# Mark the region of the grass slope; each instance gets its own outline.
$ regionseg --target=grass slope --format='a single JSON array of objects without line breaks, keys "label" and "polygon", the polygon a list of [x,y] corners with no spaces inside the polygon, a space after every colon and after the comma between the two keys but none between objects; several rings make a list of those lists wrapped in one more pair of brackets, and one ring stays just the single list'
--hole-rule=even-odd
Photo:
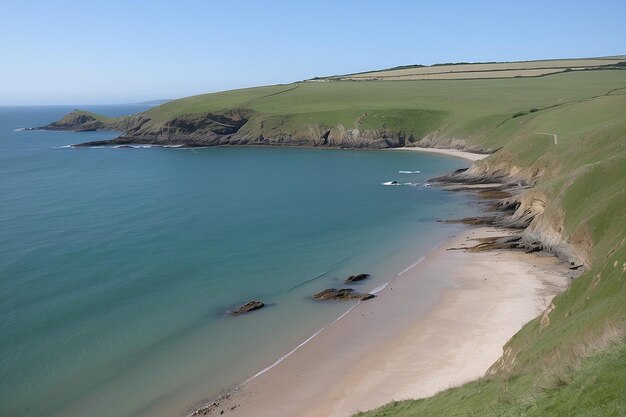
[{"label": "grass slope", "polygon": [[340,81],[329,83],[301,83],[244,89],[196,96],[172,101],[143,113],[155,127],[182,115],[207,112],[220,113],[230,109],[251,109],[256,113],[242,130],[246,133],[274,137],[287,133],[296,136],[339,126],[348,129],[403,132],[415,142],[427,137],[443,142],[461,138],[467,145],[497,148],[499,142],[480,139],[517,113],[557,106],[569,102],[607,94],[610,90],[626,86],[626,71],[603,71],[573,72],[538,78],[470,80],[358,82]]},{"label": "grass slope", "polygon": [[545,416],[558,417],[588,416],[593,417],[618,417],[626,414],[626,345],[614,346],[587,360],[575,369],[557,374],[549,373],[542,375],[529,374],[502,379],[483,379],[441,393],[431,398],[417,401],[395,402],[375,411],[356,414],[360,417],[413,417],[417,416],[442,417],[468,417],[472,416],[495,417],[516,416],[539,417]]}]

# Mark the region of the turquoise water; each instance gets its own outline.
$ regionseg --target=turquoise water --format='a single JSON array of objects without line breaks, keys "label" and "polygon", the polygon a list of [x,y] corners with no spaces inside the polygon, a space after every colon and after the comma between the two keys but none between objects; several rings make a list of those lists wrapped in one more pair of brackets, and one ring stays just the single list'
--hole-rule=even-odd
[{"label": "turquoise water", "polygon": [[[463,216],[474,210],[466,196],[421,185],[427,178],[465,166],[466,162],[450,157],[410,152],[341,151],[280,148],[142,149],[62,149],[62,145],[116,136],[110,132],[56,132],[14,131],[20,127],[43,125],[72,110],[68,107],[0,107],[0,394],[0,416],[111,416],[180,415],[198,400],[217,395],[266,366],[348,309],[350,304],[320,304],[307,299],[313,292],[339,285],[348,274],[368,272],[372,279],[354,288],[366,292],[388,281],[451,233],[452,228],[436,222],[439,218]],[[228,317],[224,312],[251,299],[263,300],[269,307],[246,316]],[[114,116],[143,110],[137,106],[93,106],[88,109]],[[416,186],[382,186],[385,181],[421,183]],[[414,174],[398,174],[399,170],[422,171]]]}]

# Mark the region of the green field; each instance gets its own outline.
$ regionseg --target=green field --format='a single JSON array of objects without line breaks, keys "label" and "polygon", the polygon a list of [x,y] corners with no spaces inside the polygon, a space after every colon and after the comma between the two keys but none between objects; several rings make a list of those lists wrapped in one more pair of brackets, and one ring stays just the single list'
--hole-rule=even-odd
[{"label": "green field", "polygon": [[247,109],[253,114],[238,134],[269,138],[278,136],[309,137],[313,146],[322,132],[353,128],[360,135],[381,135],[399,132],[408,139],[403,145],[439,146],[498,151],[476,164],[475,169],[534,185],[525,195],[545,202],[545,210],[535,218],[529,229],[571,246],[585,265],[585,271],[566,292],[556,297],[548,325],[540,326],[539,318],[529,323],[508,342],[503,357],[485,378],[445,392],[430,399],[397,403],[369,412],[363,416],[572,416],[626,416],[626,223],[626,70],[568,71],[543,77],[498,79],[418,81],[352,81],[308,82],[247,89],[201,95],[173,101],[143,113],[150,127],[164,126],[174,118],[206,112],[222,114],[230,110]]},{"label": "green field", "polygon": [[328,83],[302,83],[245,89],[195,96],[173,101],[149,110],[146,114],[155,126],[186,114],[209,112],[222,112],[228,109],[251,109],[257,113],[243,129],[253,131],[268,137],[283,133],[306,135],[310,127],[320,130],[341,126],[352,129],[404,131],[418,140],[427,134],[436,131],[440,137],[456,137],[466,139],[469,143],[481,146],[488,143],[478,140],[480,136],[517,113],[535,108],[540,109],[573,101],[607,94],[612,89],[626,86],[626,71],[613,70],[564,73],[547,77],[535,78],[484,80],[466,80],[361,82],[339,81]]},{"label": "green field", "polygon": [[580,59],[560,59],[516,62],[466,63],[444,64],[437,64],[429,66],[416,65],[352,74],[322,78],[317,78],[316,80],[415,80],[442,79],[470,79],[493,78],[528,77],[542,76],[561,72],[602,68],[617,65],[626,60],[625,56],[592,58]]}]

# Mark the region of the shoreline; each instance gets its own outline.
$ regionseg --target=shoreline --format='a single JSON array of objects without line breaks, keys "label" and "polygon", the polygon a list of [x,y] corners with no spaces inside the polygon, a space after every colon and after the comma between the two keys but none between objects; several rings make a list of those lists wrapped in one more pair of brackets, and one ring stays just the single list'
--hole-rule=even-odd
[{"label": "shoreline", "polygon": [[491,155],[491,154],[482,153],[478,153],[462,150],[453,149],[435,148],[431,148],[412,146],[414,147],[408,147],[392,148],[389,150],[399,151],[404,150],[409,151],[431,153],[446,155],[461,158],[472,162],[476,161],[481,160]]},{"label": "shoreline", "polygon": [[[508,235],[506,231],[492,227],[462,228],[393,280],[372,300],[361,302],[276,362],[243,383],[234,391],[208,406],[195,408],[188,415],[224,415],[240,417],[253,416],[320,416],[347,417],[358,411],[375,408],[391,401],[430,396],[442,390],[481,377],[502,354],[502,347],[522,326],[546,309],[554,295],[567,288],[567,264],[550,255],[503,250],[477,253],[448,249],[474,246],[476,238]],[[426,280],[440,280],[445,287],[443,291],[424,294]],[[414,303],[420,298],[432,297],[429,303]]]}]

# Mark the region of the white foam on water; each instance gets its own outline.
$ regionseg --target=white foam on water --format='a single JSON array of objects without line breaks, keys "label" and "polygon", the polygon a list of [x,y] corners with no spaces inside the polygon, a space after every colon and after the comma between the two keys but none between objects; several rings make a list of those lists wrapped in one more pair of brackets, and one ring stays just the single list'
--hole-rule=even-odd
[{"label": "white foam on water", "polygon": [[389,186],[395,186],[400,185],[399,183],[395,183],[392,181],[388,181],[390,182],[383,182],[382,185]]},{"label": "white foam on water", "polygon": [[414,171],[410,171],[403,170],[399,171],[398,172],[398,173],[403,174],[418,174],[422,172],[418,170]]},{"label": "white foam on water", "polygon": [[370,290],[369,294],[376,294],[381,291],[385,289],[389,284],[389,282],[387,282],[375,288],[371,291]]},{"label": "white foam on water", "polygon": [[24,131],[27,129],[25,128],[17,128],[13,130],[15,131],[13,132],[17,132]]},{"label": "white foam on water", "polygon": [[408,267],[396,275],[399,276],[400,276],[407,272],[413,268],[418,265],[426,259],[426,258],[427,257],[423,256],[418,259],[418,260]]}]

